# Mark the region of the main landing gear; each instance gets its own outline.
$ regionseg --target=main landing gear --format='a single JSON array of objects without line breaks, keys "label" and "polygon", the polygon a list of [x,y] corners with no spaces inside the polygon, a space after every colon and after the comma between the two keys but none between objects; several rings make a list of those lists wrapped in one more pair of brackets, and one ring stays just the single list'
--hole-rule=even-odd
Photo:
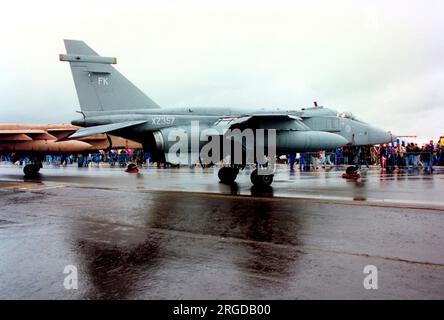
[{"label": "main landing gear", "polygon": [[273,181],[274,175],[272,174],[260,174],[258,173],[258,169],[256,169],[251,173],[250,178],[250,179],[254,186],[261,187],[267,187],[271,185]]},{"label": "main landing gear", "polygon": [[239,169],[235,167],[223,167],[219,169],[218,176],[221,182],[226,184],[230,184],[234,183],[235,179],[236,179],[239,172]]},{"label": "main landing gear", "polygon": [[[251,172],[250,179],[254,186],[261,187],[267,187],[272,184],[274,175],[272,174],[259,174],[257,168]],[[223,167],[219,169],[218,176],[221,182],[227,184],[233,184],[236,179],[239,172],[239,168],[235,167]]]}]

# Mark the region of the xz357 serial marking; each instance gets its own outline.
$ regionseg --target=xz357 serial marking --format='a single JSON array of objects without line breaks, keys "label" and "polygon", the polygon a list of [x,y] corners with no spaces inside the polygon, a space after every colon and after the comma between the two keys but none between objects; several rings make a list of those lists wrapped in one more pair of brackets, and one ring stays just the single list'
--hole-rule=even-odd
[{"label": "xz357 serial marking", "polygon": [[156,116],[151,118],[151,124],[154,125],[171,125],[174,123],[175,119],[175,117],[173,116]]}]

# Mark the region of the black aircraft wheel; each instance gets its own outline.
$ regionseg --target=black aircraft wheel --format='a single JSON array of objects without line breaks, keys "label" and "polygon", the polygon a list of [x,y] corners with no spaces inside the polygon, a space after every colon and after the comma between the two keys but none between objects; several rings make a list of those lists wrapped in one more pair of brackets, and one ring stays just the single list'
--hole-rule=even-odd
[{"label": "black aircraft wheel", "polygon": [[25,165],[23,171],[26,177],[27,176],[32,176],[36,175],[39,171],[40,170],[40,166],[32,163]]},{"label": "black aircraft wheel", "polygon": [[221,167],[218,172],[218,176],[221,182],[227,184],[232,184],[235,180],[239,171],[237,169],[230,167]]},{"label": "black aircraft wheel", "polygon": [[258,173],[258,169],[256,169],[251,173],[250,178],[250,179],[254,186],[261,187],[266,187],[271,185],[272,184],[274,175],[273,174],[267,175],[259,175]]},{"label": "black aircraft wheel", "polygon": [[347,166],[346,173],[347,174],[356,174],[358,170],[357,169],[355,166],[349,166],[348,168]]}]

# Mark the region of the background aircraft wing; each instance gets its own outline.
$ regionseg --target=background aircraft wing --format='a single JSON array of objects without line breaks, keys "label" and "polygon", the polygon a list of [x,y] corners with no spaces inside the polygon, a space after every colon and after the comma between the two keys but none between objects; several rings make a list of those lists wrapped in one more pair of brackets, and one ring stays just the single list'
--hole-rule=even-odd
[{"label": "background aircraft wing", "polygon": [[38,129],[5,129],[7,130],[0,129],[0,141],[20,141],[43,140],[54,140],[57,138],[46,131]]},{"label": "background aircraft wing", "polygon": [[77,131],[79,129],[76,127],[69,127],[65,128],[48,128],[47,131],[49,134],[57,138],[57,139],[61,139]]}]

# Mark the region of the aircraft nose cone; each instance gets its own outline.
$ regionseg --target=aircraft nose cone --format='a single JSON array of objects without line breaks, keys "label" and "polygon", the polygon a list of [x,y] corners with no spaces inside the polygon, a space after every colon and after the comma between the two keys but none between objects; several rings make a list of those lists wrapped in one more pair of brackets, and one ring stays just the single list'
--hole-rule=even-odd
[{"label": "aircraft nose cone", "polygon": [[390,132],[387,132],[390,134],[391,138],[391,142],[396,142],[397,140],[397,135],[394,134]]}]

